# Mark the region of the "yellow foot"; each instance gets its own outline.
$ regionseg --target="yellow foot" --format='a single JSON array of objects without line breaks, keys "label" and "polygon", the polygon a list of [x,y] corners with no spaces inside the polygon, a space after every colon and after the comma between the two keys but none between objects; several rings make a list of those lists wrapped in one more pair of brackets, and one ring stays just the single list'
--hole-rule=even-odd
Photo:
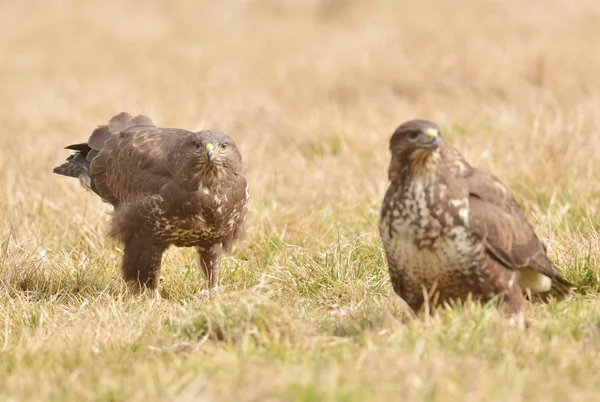
[{"label": "yellow foot", "polygon": [[220,288],[218,286],[208,290],[203,290],[197,293],[194,297],[194,302],[204,302],[209,300],[214,297],[218,296],[221,292]]},{"label": "yellow foot", "polygon": [[525,330],[527,326],[524,313],[522,312],[518,312],[520,313],[512,314],[510,317],[508,321],[509,326],[513,326],[516,327],[521,330]]}]

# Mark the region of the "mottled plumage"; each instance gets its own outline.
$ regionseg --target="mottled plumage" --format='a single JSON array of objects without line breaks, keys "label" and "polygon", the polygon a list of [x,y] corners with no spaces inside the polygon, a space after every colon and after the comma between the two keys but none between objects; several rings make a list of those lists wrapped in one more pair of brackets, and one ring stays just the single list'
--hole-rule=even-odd
[{"label": "mottled plumage", "polygon": [[574,287],[565,280],[546,254],[546,250],[508,189],[495,177],[489,173],[471,166],[460,153],[441,138],[439,126],[428,120],[412,120],[401,125],[392,136],[390,146],[392,157],[389,172],[390,184],[383,202],[379,227],[394,291],[414,310],[418,311],[427,302],[433,305],[451,300],[465,300],[469,297],[485,302],[497,296],[508,312],[521,312],[523,304],[523,292],[560,297],[570,293]]},{"label": "mottled plumage", "polygon": [[69,157],[66,163],[54,169],[55,173],[79,178],[84,185],[114,206],[110,235],[124,243],[123,274],[126,281],[136,287],[157,288],[162,254],[171,245],[182,247],[196,247],[200,257],[200,265],[212,288],[217,286],[222,253],[231,251],[233,241],[241,239],[244,233],[249,192],[246,180],[242,173],[242,158],[233,140],[224,133],[213,131],[192,132],[180,129],[156,127],[148,117],[142,115],[134,117],[124,112],[111,119],[108,125],[98,126],[86,143],[66,147],[77,152]]}]

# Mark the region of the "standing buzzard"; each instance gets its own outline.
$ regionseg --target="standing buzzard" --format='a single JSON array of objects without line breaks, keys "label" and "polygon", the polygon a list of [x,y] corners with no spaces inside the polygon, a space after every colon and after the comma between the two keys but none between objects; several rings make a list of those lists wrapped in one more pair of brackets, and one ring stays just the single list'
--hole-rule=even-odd
[{"label": "standing buzzard", "polygon": [[77,151],[64,164],[54,169],[54,173],[79,178],[84,185],[114,207],[110,235],[125,244],[122,268],[124,278],[133,289],[147,288],[156,289],[159,281],[162,254],[171,245],[182,247],[196,247],[200,258],[200,265],[212,289],[218,286],[220,264],[223,252],[230,252],[233,242],[241,238],[244,233],[249,192],[246,180],[242,173],[242,158],[233,140],[224,133],[216,131],[192,132],[180,129],[157,127],[148,117],[141,115],[134,117],[124,112],[113,117],[107,125],[97,126],[86,143],[71,145],[66,148]]},{"label": "standing buzzard", "polygon": [[441,138],[439,126],[428,120],[412,120],[400,125],[391,138],[390,147],[392,156],[389,172],[390,184],[383,202],[379,228],[387,259],[392,284],[395,291],[416,312],[426,303],[436,304],[451,300],[465,300],[470,297],[485,302],[497,296],[508,313],[520,313],[523,307],[523,292],[560,297],[570,293],[574,286],[565,280],[547,256],[545,247],[537,237],[509,190],[492,174],[471,166],[460,153]]}]

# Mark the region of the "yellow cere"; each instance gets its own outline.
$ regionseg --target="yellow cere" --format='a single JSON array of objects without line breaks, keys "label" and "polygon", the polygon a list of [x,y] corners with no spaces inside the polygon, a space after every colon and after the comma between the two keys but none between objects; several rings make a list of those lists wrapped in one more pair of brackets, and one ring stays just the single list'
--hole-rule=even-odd
[{"label": "yellow cere", "polygon": [[425,131],[425,133],[427,136],[432,138],[437,137],[438,133],[439,132],[435,129],[431,128]]},{"label": "yellow cere", "polygon": [[206,146],[206,149],[207,151],[212,150],[210,151],[214,150],[214,145],[212,143],[208,143]]}]

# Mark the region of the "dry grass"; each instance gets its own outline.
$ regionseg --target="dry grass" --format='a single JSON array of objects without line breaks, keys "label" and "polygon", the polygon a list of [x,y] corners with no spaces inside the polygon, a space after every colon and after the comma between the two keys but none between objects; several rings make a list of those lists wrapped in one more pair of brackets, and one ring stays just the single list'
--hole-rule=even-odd
[{"label": "dry grass", "polygon": [[[600,4],[595,0],[476,1],[368,2],[336,0],[232,0],[223,5],[208,1],[7,1],[0,3],[0,371],[0,400],[193,400],[302,401],[425,400],[429,401],[592,400],[600,394],[599,284],[600,108]],[[390,288],[376,229],[379,206],[386,184],[387,140],[398,123],[417,116],[433,118],[473,163],[491,170],[511,187],[566,277],[579,285],[578,293],[570,302],[528,306],[529,328],[525,333],[506,325],[493,308],[469,306],[414,320],[407,318]],[[220,129],[233,135],[243,152],[252,193],[248,240],[224,264],[223,297],[206,303],[195,303],[191,296],[204,285],[190,250],[170,250],[165,257],[162,300],[125,297],[118,273],[120,249],[104,237],[108,208],[72,180],[52,175],[50,170],[69,154],[60,148],[86,137],[94,125],[123,110],[151,115],[160,125]]]}]

